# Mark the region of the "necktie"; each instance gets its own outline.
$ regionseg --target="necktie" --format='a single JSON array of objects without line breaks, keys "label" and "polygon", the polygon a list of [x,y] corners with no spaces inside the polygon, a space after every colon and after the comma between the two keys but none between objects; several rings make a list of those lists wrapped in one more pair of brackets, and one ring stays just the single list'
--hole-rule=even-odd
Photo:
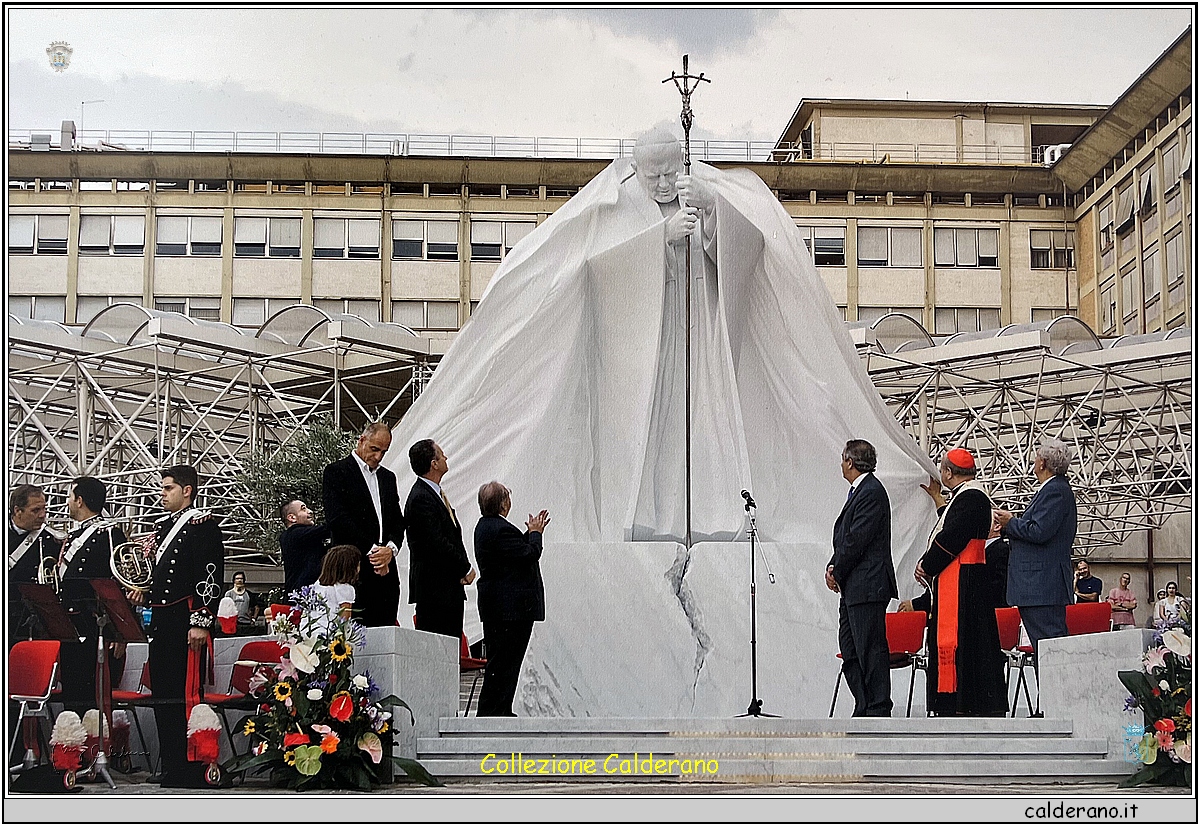
[{"label": "necktie", "polygon": [[444,492],[445,491],[440,491],[440,496],[450,515],[452,520],[457,527],[458,523],[451,506],[449,501]]},{"label": "necktie", "polygon": [[848,492],[847,497],[847,503],[853,498],[857,487],[851,486]]}]

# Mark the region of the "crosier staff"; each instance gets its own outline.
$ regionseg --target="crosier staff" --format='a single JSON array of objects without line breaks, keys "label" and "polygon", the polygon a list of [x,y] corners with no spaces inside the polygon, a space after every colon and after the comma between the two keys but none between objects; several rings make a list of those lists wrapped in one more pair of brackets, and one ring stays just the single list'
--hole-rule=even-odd
[{"label": "crosier staff", "polygon": [[[692,369],[691,350],[692,328],[691,303],[692,270],[690,237],[685,247],[685,313],[687,333],[685,337],[685,491],[686,547],[692,548],[691,514],[692,510],[691,480],[691,373]],[[690,176],[690,130],[694,119],[690,103],[692,94],[701,82],[712,82],[702,74],[692,76],[688,72],[688,54],[683,57],[683,74],[677,74],[673,71],[670,77],[661,82],[673,82],[682,97],[681,123],[684,131],[684,173]],[[687,206],[681,201],[680,208]]]}]

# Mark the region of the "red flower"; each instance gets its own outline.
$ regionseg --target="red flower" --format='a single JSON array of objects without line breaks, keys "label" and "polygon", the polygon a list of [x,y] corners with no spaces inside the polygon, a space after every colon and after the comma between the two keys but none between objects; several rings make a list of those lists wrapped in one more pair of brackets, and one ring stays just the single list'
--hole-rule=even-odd
[{"label": "red flower", "polygon": [[1192,702],[1190,697],[1186,702],[1184,708],[1184,713],[1190,718],[1192,715]]},{"label": "red flower", "polygon": [[1158,687],[1152,687],[1152,696],[1158,697],[1161,693]]},{"label": "red flower", "polygon": [[1154,728],[1161,732],[1173,732],[1176,727],[1174,721],[1169,718],[1164,718],[1154,722]]},{"label": "red flower", "polygon": [[311,741],[307,734],[299,732],[285,734],[284,747],[286,749],[298,745],[306,745]]},{"label": "red flower", "polygon": [[354,709],[354,701],[348,691],[340,691],[333,696],[330,703],[330,715],[336,720],[343,722],[348,721],[352,714]]}]

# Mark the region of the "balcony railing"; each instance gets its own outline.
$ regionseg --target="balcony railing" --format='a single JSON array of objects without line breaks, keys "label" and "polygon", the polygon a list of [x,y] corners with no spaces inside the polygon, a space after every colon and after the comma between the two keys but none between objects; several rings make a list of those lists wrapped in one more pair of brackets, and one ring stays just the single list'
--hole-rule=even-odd
[{"label": "balcony railing", "polygon": [[[76,138],[76,148],[86,150],[146,152],[204,152],[342,154],[435,157],[550,158],[602,160],[631,155],[635,140],[619,138],[540,137],[399,133],[370,133],[124,130],[82,130]],[[835,142],[804,146],[766,141],[692,140],[692,158],[705,161],[750,162],[791,162],[805,160],[853,161],[871,163],[904,162],[913,163],[1018,165],[1041,164],[1044,147],[1034,147],[1031,153],[1019,146],[926,144]],[[9,129],[9,149],[59,149],[58,144],[45,142],[58,140],[58,131]]]}]

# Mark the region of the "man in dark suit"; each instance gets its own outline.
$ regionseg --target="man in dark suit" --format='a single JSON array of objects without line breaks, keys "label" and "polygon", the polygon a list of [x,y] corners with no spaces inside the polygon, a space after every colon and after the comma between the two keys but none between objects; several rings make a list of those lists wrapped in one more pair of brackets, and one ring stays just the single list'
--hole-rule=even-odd
[{"label": "man in dark suit", "polygon": [[994,515],[1010,545],[1007,593],[1009,603],[1017,606],[1034,650],[1036,667],[1038,646],[1041,639],[1067,636],[1066,605],[1073,601],[1074,586],[1071,562],[1071,549],[1077,528],[1077,509],[1075,497],[1066,476],[1070,462],[1070,449],[1060,440],[1052,439],[1043,443],[1036,451],[1033,470],[1040,486],[1022,515],[1018,517],[1006,510],[997,510]]},{"label": "man in dark suit", "polygon": [[317,525],[311,511],[302,500],[292,500],[282,505],[279,514],[286,527],[279,539],[284,570],[284,591],[288,594],[305,586],[311,585],[317,581],[326,551],[330,545],[330,533],[328,525]]},{"label": "man in dark suit", "polygon": [[440,484],[449,467],[443,450],[431,439],[415,442],[409,450],[410,465],[417,476],[406,502],[408,544],[410,557],[409,586],[409,602],[415,604],[415,628],[460,639],[463,630],[464,586],[473,583],[476,574],[466,555],[460,524]]},{"label": "man in dark suit", "polygon": [[842,475],[851,485],[846,502],[834,525],[833,540],[834,553],[828,564],[825,577],[828,589],[841,594],[839,613],[839,641],[843,662],[842,670],[855,701],[853,716],[889,717],[891,713],[889,658],[885,618],[888,602],[898,594],[890,543],[890,504],[885,488],[873,474],[876,466],[876,451],[868,441],[855,439],[848,441],[842,455]]},{"label": "man in dark suit", "polygon": [[538,561],[542,552],[542,536],[549,519],[546,509],[528,518],[525,534],[506,519],[511,506],[510,491],[497,480],[481,486],[478,497],[481,517],[475,528],[474,545],[480,568],[478,587],[479,614],[484,627],[487,655],[484,683],[479,699],[478,716],[514,716],[512,706],[521,667],[535,621],[545,620],[544,589]]},{"label": "man in dark suit", "polygon": [[362,556],[353,617],[367,626],[393,626],[397,623],[399,602],[399,582],[395,557],[406,526],[399,502],[395,475],[380,464],[391,444],[391,430],[380,421],[366,426],[352,455],[326,466],[323,476],[323,500],[325,514],[333,545],[349,544],[359,548]]}]

